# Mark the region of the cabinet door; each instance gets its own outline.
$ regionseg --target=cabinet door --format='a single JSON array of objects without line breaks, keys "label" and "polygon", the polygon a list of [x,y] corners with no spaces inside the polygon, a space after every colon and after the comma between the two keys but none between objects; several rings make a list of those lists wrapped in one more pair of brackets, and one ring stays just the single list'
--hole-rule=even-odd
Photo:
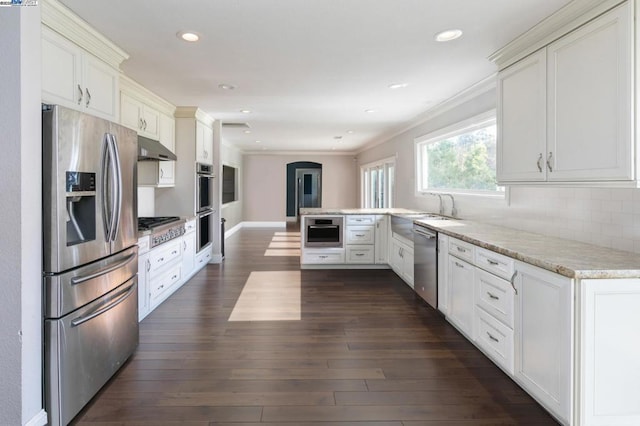
[{"label": "cabinet door", "polygon": [[142,109],[142,113],[141,116],[142,120],[142,124],[141,133],[145,136],[155,140],[159,139],[160,113],[154,109],[145,105]]},{"label": "cabinet door", "polygon": [[497,178],[499,182],[530,181],[542,181],[546,179],[546,167],[545,163],[546,145],[546,51],[542,49],[498,74],[497,93],[498,97],[497,120],[498,137],[497,146]]},{"label": "cabinet door", "polygon": [[548,147],[547,158],[549,166],[548,180],[561,181],[615,180],[628,180],[633,178],[632,134],[633,102],[632,72],[633,68],[632,39],[632,18],[629,4],[626,3],[548,46]]},{"label": "cabinet door", "polygon": [[566,422],[570,421],[572,369],[572,325],[573,311],[572,280],[532,266],[519,262],[515,265],[517,273],[515,283],[517,291],[515,305],[515,378],[522,386],[549,410]]},{"label": "cabinet door", "polygon": [[448,260],[449,256],[448,249],[448,236],[442,234],[438,234],[438,302],[438,309],[447,316],[448,312]]},{"label": "cabinet door", "polygon": [[139,300],[138,307],[138,320],[140,321],[146,317],[150,311],[150,300],[149,277],[150,265],[149,254],[146,253],[138,257],[138,296]]},{"label": "cabinet door", "polygon": [[213,164],[212,154],[213,150],[213,130],[202,123],[196,121],[196,161],[202,163],[209,164]]},{"label": "cabinet door", "polygon": [[195,268],[196,242],[196,232],[192,232],[188,234],[185,234],[182,238],[183,249],[182,266],[182,273],[184,278],[187,279],[191,275]]},{"label": "cabinet door", "polygon": [[119,87],[119,78],[118,71],[114,69],[99,59],[86,52],[83,57],[83,81],[84,93],[83,106],[88,113],[108,119],[113,121],[117,121],[118,113],[118,100],[117,96]]},{"label": "cabinet door", "polygon": [[412,288],[414,288],[414,254],[413,250],[410,250],[405,248],[402,253],[403,263],[403,277],[406,283]]},{"label": "cabinet door", "polygon": [[[175,152],[175,120],[171,117],[164,114],[160,114],[159,119],[159,141],[166,147],[173,152]],[[173,186],[175,183],[175,161],[160,161],[158,165],[159,169],[158,184],[160,186]]]},{"label": "cabinet door", "polygon": [[389,261],[390,265],[395,272],[399,275],[401,275],[403,267],[403,262],[401,254],[402,254],[402,248],[396,240],[392,238],[389,247]]},{"label": "cabinet door", "polygon": [[448,319],[470,338],[472,335],[474,302],[474,271],[475,267],[468,263],[455,257],[450,255],[448,268],[449,282],[449,314]]},{"label": "cabinet door", "polygon": [[388,255],[388,215],[377,215],[375,225],[375,264],[389,264]]},{"label": "cabinet door", "polygon": [[141,128],[142,103],[123,92],[121,92],[120,99],[120,112],[121,116],[120,120],[120,124],[139,132]]},{"label": "cabinet door", "polygon": [[77,46],[54,32],[43,26],[42,31],[42,97],[44,102],[59,104],[78,110],[82,101],[84,90],[80,85],[82,69],[82,50]]}]

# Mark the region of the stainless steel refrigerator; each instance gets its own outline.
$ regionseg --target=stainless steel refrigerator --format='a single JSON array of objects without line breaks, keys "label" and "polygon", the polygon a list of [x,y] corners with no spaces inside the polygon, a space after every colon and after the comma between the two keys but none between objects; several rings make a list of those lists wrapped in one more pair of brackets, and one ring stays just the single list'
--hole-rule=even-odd
[{"label": "stainless steel refrigerator", "polygon": [[114,123],[59,106],[43,105],[42,122],[43,136],[43,257],[44,343],[44,388],[45,404],[51,426],[67,425],[85,405],[133,353],[138,343],[137,298],[137,202],[136,198],[137,136],[135,132]]}]

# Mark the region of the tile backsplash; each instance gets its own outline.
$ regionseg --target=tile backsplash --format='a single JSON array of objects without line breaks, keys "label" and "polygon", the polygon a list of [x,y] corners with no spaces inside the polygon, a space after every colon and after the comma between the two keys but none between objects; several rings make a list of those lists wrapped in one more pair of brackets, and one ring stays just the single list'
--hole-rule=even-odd
[{"label": "tile backsplash", "polygon": [[[460,218],[472,220],[590,243],[596,245],[640,253],[640,189],[604,188],[523,187],[515,186],[510,189],[510,202],[467,197],[457,196],[456,201]],[[437,211],[437,199],[427,197],[420,202],[421,207]]]}]

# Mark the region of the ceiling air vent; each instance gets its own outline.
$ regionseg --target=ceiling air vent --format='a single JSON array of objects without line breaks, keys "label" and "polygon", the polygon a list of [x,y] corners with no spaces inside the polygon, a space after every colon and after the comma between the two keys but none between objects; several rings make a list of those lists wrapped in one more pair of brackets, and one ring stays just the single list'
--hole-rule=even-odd
[{"label": "ceiling air vent", "polygon": [[250,127],[247,123],[227,122],[223,122],[221,126],[228,129],[232,129],[245,130],[249,129]]}]

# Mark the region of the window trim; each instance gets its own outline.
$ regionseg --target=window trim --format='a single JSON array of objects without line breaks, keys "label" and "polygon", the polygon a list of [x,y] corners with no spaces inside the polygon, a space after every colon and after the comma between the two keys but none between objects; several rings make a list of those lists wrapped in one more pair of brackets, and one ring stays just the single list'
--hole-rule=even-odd
[{"label": "window trim", "polygon": [[[360,179],[361,183],[360,188],[360,206],[364,209],[366,204],[368,191],[367,184],[368,183],[365,175],[368,170],[374,167],[384,166],[388,164],[392,164],[394,169],[394,175],[396,174],[396,156],[393,156],[367,163],[360,166]],[[387,192],[391,195],[388,201],[391,209],[395,204],[395,188],[387,188]],[[393,181],[393,185],[395,187],[396,177],[394,176]],[[388,176],[386,181],[388,185]]]},{"label": "window trim", "polygon": [[414,139],[414,161],[415,181],[414,190],[416,196],[424,196],[432,194],[441,194],[446,193],[450,194],[506,200],[508,191],[507,187],[504,191],[487,191],[477,190],[451,189],[443,189],[423,190],[421,186],[423,170],[421,166],[422,162],[422,147],[427,144],[472,131],[497,123],[496,109],[492,109],[482,113],[429,133],[418,137]]}]

